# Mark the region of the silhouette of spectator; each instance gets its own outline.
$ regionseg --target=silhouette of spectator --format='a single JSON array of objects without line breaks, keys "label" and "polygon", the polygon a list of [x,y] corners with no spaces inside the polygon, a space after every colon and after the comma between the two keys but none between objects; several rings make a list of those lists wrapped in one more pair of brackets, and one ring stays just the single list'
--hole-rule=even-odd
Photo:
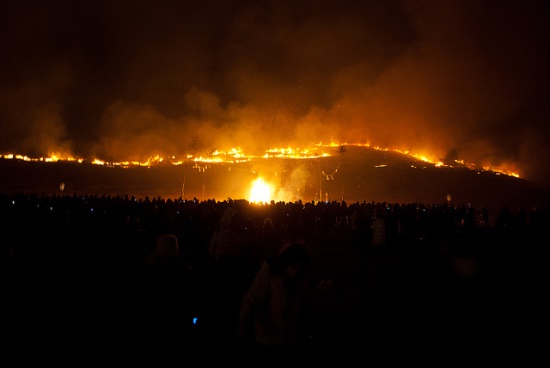
[{"label": "silhouette of spectator", "polygon": [[378,205],[375,210],[375,217],[371,226],[372,230],[372,249],[378,249],[385,246],[387,238],[386,227],[386,208],[382,205]]},{"label": "silhouette of spectator", "polygon": [[212,261],[210,269],[205,286],[202,290],[206,305],[205,311],[207,328],[210,340],[215,343],[224,341],[227,346],[236,341],[235,333],[240,303],[243,294],[249,285],[256,270],[246,247],[243,235],[244,229],[240,227],[240,212],[232,206],[228,206],[219,221],[218,228],[212,236],[209,246],[209,251]]},{"label": "silhouette of spectator", "polygon": [[150,265],[163,266],[175,265],[187,268],[190,273],[191,271],[191,266],[186,262],[180,254],[179,243],[177,237],[172,234],[161,234],[156,239],[154,250],[146,256],[145,263]]},{"label": "silhouette of spectator", "polygon": [[236,215],[235,210],[231,207],[227,207],[219,221],[218,227],[212,236],[209,246],[209,252],[214,262],[223,261],[233,258],[239,257],[242,255],[244,246],[243,240],[241,234],[235,228],[234,218]]},{"label": "silhouette of spectator", "polygon": [[[131,338],[133,342],[148,341],[161,347],[164,343],[188,342],[192,340],[193,328],[193,319],[196,315],[199,303],[196,285],[191,266],[180,255],[178,238],[172,234],[161,234],[156,238],[154,250],[146,256],[143,263],[139,265],[134,276],[130,298],[123,301],[120,318],[128,325],[121,325],[125,337]],[[118,320],[111,321],[116,324]]]},{"label": "silhouette of spectator", "polygon": [[257,265],[257,267],[271,255],[275,253],[279,249],[281,238],[279,233],[275,229],[271,218],[267,217],[263,221],[260,231],[259,237],[257,241],[253,246],[251,250],[252,254]]},{"label": "silhouette of spectator", "polygon": [[238,332],[240,338],[247,344],[251,344],[256,358],[282,359],[281,362],[298,357],[306,357],[308,352],[308,325],[306,315],[311,289],[311,281],[309,275],[311,263],[309,252],[303,244],[293,243],[283,249],[279,254],[269,257],[262,265],[242,300],[239,319]]},{"label": "silhouette of spectator", "polygon": [[273,223],[271,218],[265,218],[262,225],[262,236],[268,236],[274,233],[275,229],[274,228]]}]

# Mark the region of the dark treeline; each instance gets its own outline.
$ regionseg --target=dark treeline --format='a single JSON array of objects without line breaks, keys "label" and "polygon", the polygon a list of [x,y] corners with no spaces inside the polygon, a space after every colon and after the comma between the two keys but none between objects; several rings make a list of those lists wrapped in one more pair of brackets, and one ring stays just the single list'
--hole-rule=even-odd
[{"label": "dark treeline", "polygon": [[[144,332],[166,333],[168,328],[147,329],[145,321],[153,319],[152,311],[172,316],[178,323],[165,323],[179,328],[176,341],[193,339],[214,344],[223,340],[228,347],[233,335],[233,321],[238,302],[261,263],[285,244],[298,241],[306,243],[317,262],[316,277],[336,280],[337,293],[325,307],[321,325],[314,328],[320,346],[346,346],[346,355],[366,349],[381,359],[395,349],[395,356],[404,353],[395,347],[417,351],[422,343],[442,343],[437,336],[449,336],[442,330],[467,331],[467,327],[485,325],[474,334],[479,345],[487,337],[501,336],[504,331],[524,331],[517,317],[536,305],[539,283],[545,273],[542,260],[548,246],[549,210],[542,205],[532,208],[504,208],[493,214],[486,209],[451,203],[321,202],[276,202],[257,204],[242,200],[193,200],[97,195],[44,195],[18,193],[0,195],[0,216],[4,270],[3,285],[7,287],[3,304],[12,312],[10,338],[28,339],[48,329],[66,337],[100,334],[99,340],[127,339],[131,335],[144,337]],[[155,249],[155,240],[164,233],[174,235],[178,241],[178,257],[188,269],[193,281],[188,290],[174,290],[187,302],[188,310],[157,310],[137,295],[144,291],[143,266]],[[233,251],[218,257],[213,240],[224,225],[234,231]],[[410,321],[399,326],[381,327],[378,322],[387,318],[396,324],[394,317],[388,317],[390,308],[397,308]],[[344,311],[343,323],[330,314]],[[530,323],[536,323],[534,313],[523,317]],[[198,317],[203,326],[193,325],[192,317]],[[360,320],[351,320],[355,314],[361,315]],[[358,332],[360,325],[369,331]],[[137,308],[140,303],[148,308]]]}]

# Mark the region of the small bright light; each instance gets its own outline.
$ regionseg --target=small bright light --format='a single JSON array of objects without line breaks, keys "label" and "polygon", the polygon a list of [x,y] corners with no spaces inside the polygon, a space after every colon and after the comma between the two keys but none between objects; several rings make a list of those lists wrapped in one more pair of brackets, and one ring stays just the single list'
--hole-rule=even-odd
[{"label": "small bright light", "polygon": [[250,197],[249,201],[257,203],[266,203],[270,202],[271,198],[272,189],[269,183],[265,182],[263,178],[259,177],[253,181],[252,186],[250,193]]}]

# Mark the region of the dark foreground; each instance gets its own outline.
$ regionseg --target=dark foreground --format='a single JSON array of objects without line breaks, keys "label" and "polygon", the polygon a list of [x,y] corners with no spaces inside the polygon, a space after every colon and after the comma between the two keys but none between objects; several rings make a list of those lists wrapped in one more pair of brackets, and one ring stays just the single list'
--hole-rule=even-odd
[{"label": "dark foreground", "polygon": [[[18,194],[1,196],[2,249],[14,251],[12,258],[3,253],[4,354],[22,362],[39,358],[80,364],[94,360],[128,363],[148,359],[175,359],[179,364],[217,362],[261,366],[278,363],[274,356],[255,363],[250,345],[235,336],[238,303],[260,264],[270,252],[260,234],[264,219],[270,217],[275,225],[277,242],[304,241],[314,260],[313,279],[331,281],[331,285],[313,305],[307,317],[311,340],[303,347],[303,359],[311,363],[323,363],[336,358],[341,366],[444,366],[514,362],[524,365],[537,358],[543,344],[534,331],[543,323],[545,286],[549,215],[547,207],[518,210],[503,209],[484,218],[482,209],[446,204],[438,205],[373,203],[275,203],[259,206],[243,201],[187,201],[88,196],[38,196]],[[151,284],[142,262],[153,249],[155,237],[166,232],[178,236],[180,256],[193,272],[183,274],[184,283]],[[234,226],[243,238],[243,256],[222,265],[213,262],[207,248],[222,215],[229,206],[236,211]],[[385,217],[385,244],[375,245],[371,224],[380,209]]]}]

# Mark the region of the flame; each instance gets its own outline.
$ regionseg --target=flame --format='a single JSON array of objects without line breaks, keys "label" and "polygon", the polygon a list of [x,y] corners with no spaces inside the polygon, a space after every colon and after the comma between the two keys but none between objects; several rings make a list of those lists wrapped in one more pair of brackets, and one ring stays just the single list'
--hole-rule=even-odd
[{"label": "flame", "polygon": [[98,160],[97,158],[93,160],[92,163],[92,164],[99,165],[105,165],[105,161],[103,161],[99,159]]},{"label": "flame", "polygon": [[256,203],[267,203],[271,202],[273,190],[273,186],[265,181],[262,177],[259,177],[252,182],[252,186],[250,192],[249,201]]},{"label": "flame", "polygon": [[[74,157],[70,154],[58,152],[52,152],[46,157],[33,158],[25,155],[10,153],[0,154],[0,158],[7,159],[13,159],[32,162],[56,162],[65,161],[82,163],[87,162],[97,165],[126,168],[137,167],[150,167],[158,165],[182,165],[189,162],[201,167],[210,164],[233,164],[265,159],[279,158],[288,159],[311,159],[329,157],[345,153],[345,150],[334,150],[347,146],[364,147],[378,151],[395,152],[425,163],[431,164],[435,167],[454,167],[440,161],[438,157],[425,152],[413,152],[396,148],[387,148],[373,145],[369,142],[363,143],[351,143],[330,141],[329,143],[320,142],[304,148],[294,147],[270,148],[259,155],[248,155],[239,147],[231,148],[227,150],[217,150],[199,155],[185,154],[180,157],[173,156],[163,157],[159,154],[153,155],[143,161],[136,160],[128,161],[106,161],[100,158],[95,158],[88,160],[81,157]],[[480,165],[464,162],[461,158],[454,161],[457,165],[474,170],[480,170],[497,174],[502,174],[519,178],[519,169],[512,164],[503,164],[496,166],[491,166],[484,163]]]}]

